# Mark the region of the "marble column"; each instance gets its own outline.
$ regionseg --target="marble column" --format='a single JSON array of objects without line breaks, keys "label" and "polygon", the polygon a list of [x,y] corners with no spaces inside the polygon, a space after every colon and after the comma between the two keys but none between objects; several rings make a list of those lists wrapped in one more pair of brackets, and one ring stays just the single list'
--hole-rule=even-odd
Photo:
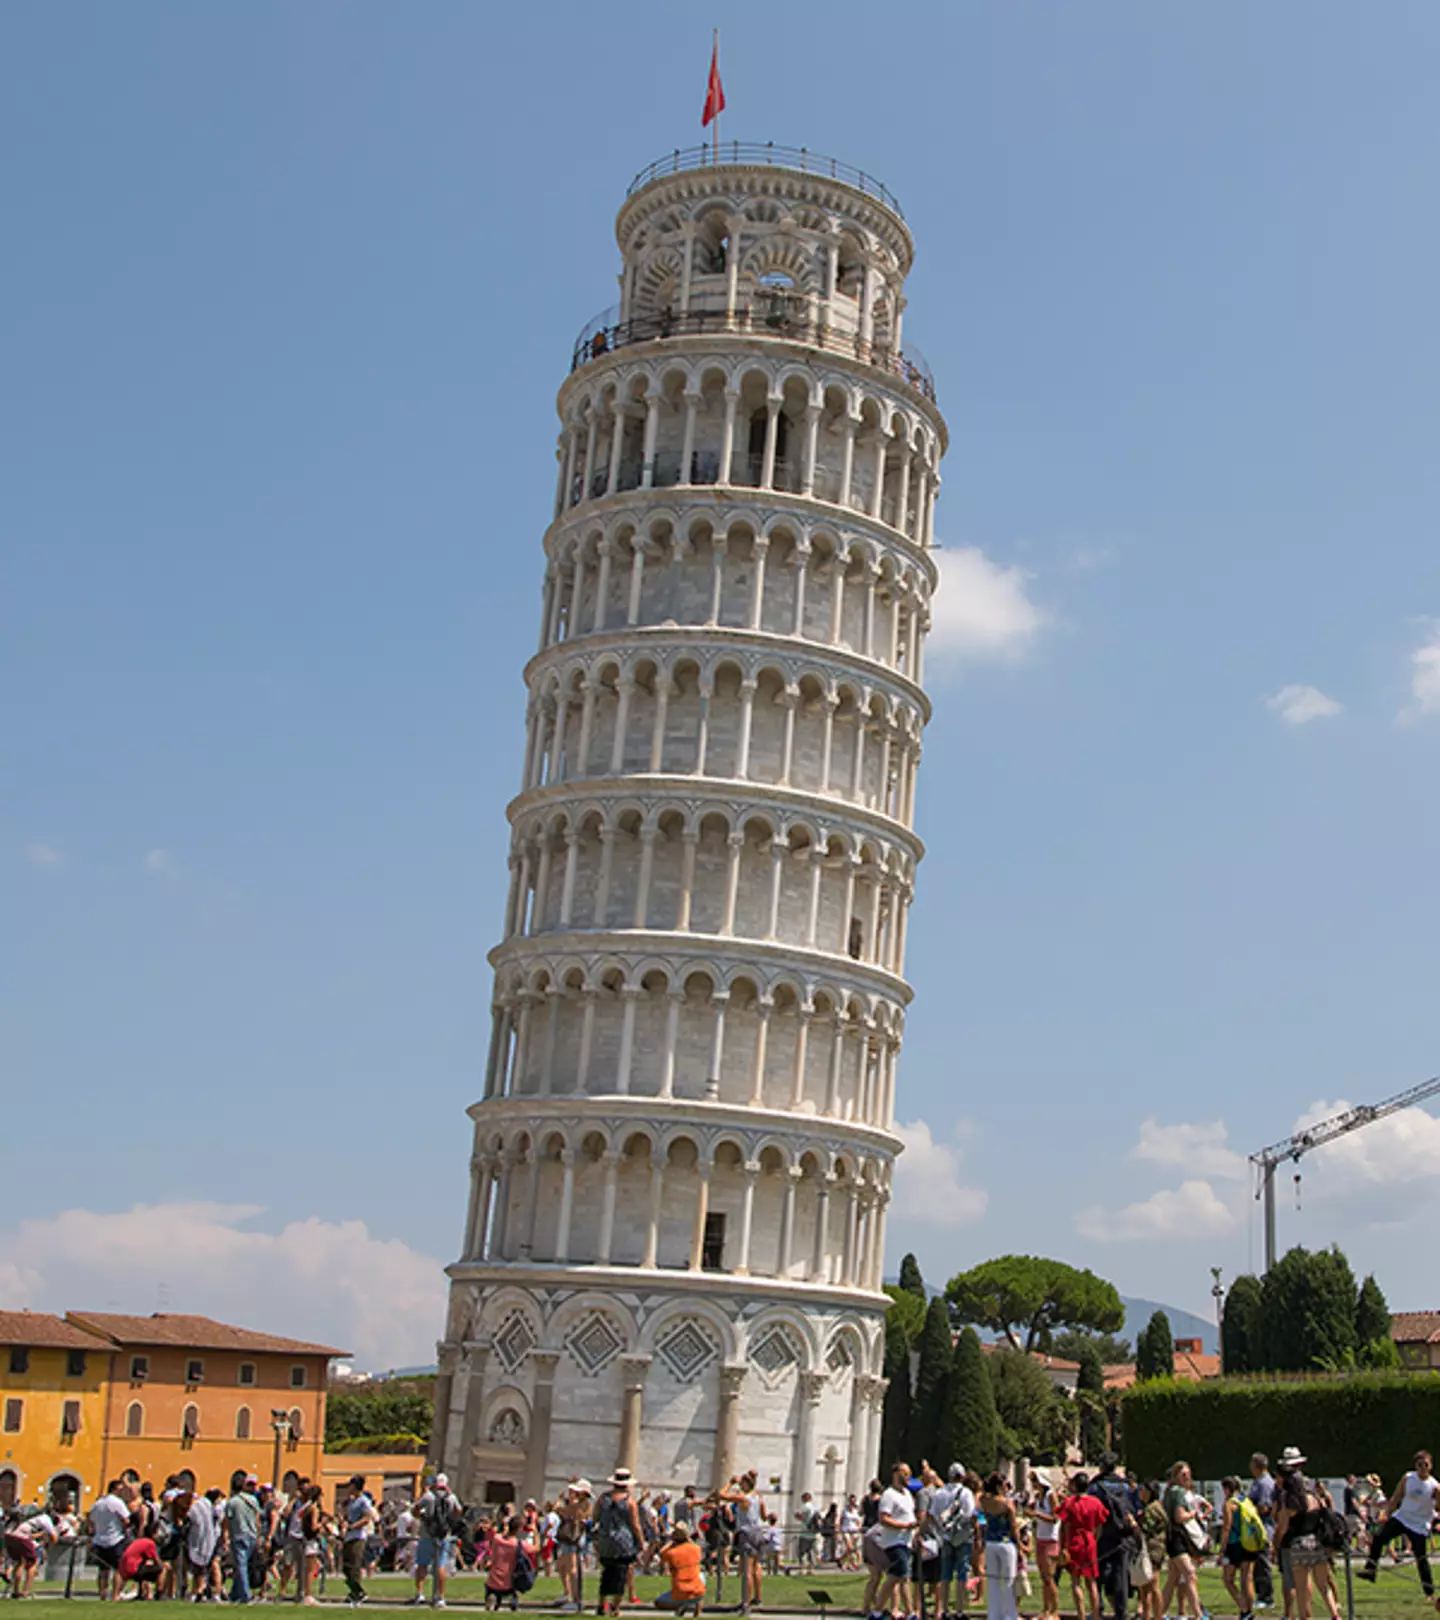
[{"label": "marble column", "polygon": [[534,1377],[531,1417],[522,1487],[522,1499],[532,1498],[539,1502],[544,1496],[553,1416],[555,1371],[560,1358],[559,1350],[531,1350],[529,1357]]},{"label": "marble column", "polygon": [[644,1389],[652,1359],[649,1353],[622,1355],[620,1362],[624,1390],[617,1461],[617,1468],[627,1468],[634,1472],[638,1464],[642,1429]]},{"label": "marble column", "polygon": [[802,1493],[807,1490],[813,1490],[814,1454],[814,1428],[817,1412],[827,1379],[826,1372],[802,1371],[799,1375],[799,1405],[797,1426],[793,1448],[791,1491],[791,1502],[798,1502]]},{"label": "marble column", "polygon": [[458,1465],[452,1474],[452,1486],[463,1500],[470,1499],[474,1480],[474,1451],[479,1439],[480,1422],[483,1411],[485,1375],[491,1348],[489,1339],[482,1339],[463,1343],[464,1359],[461,1379],[464,1386],[460,1411],[454,1415],[460,1420],[454,1456]]},{"label": "marble column", "polygon": [[738,1447],[740,1407],[740,1396],[748,1370],[747,1365],[726,1363],[719,1368],[719,1408],[717,1417],[715,1446],[711,1480],[712,1489],[720,1489],[733,1477],[739,1468]]}]

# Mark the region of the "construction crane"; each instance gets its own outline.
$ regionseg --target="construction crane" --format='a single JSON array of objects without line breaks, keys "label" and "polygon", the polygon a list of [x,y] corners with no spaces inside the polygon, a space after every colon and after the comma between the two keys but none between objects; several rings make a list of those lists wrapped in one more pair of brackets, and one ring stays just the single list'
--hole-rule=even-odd
[{"label": "construction crane", "polygon": [[1361,1105],[1316,1124],[1250,1156],[1250,1162],[1257,1167],[1258,1184],[1255,1196],[1264,1203],[1264,1255],[1266,1272],[1274,1266],[1276,1259],[1276,1218],[1274,1180],[1277,1167],[1286,1161],[1297,1163],[1307,1153],[1387,1116],[1419,1103],[1440,1091],[1440,1077],[1435,1077],[1396,1096],[1374,1105]]}]

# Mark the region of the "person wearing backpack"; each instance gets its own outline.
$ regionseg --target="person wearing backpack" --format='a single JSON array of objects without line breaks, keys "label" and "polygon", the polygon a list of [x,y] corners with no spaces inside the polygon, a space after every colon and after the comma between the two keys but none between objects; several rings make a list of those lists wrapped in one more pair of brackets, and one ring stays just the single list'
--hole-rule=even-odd
[{"label": "person wearing backpack", "polygon": [[1249,1620],[1254,1611],[1254,1565],[1260,1549],[1266,1542],[1264,1526],[1254,1505],[1242,1491],[1239,1479],[1231,1475],[1221,1482],[1224,1495],[1220,1536],[1223,1580],[1230,1597],[1237,1604],[1240,1620]]},{"label": "person wearing backpack", "polygon": [[[940,1563],[936,1613],[937,1620],[966,1611],[976,1531],[976,1499],[962,1464],[954,1462],[948,1470],[947,1482],[933,1493],[928,1511],[938,1533],[940,1545]],[[955,1589],[954,1609],[950,1606],[952,1582]]]},{"label": "person wearing backpack", "polygon": [[625,1594],[630,1570],[642,1544],[642,1531],[637,1507],[632,1493],[633,1475],[628,1468],[617,1468],[610,1482],[610,1489],[597,1500],[595,1511],[595,1549],[601,1564],[598,1614],[619,1614],[621,1600]]},{"label": "person wearing backpack", "polygon": [[1090,1485],[1090,1494],[1106,1509],[1107,1517],[1099,1526],[1096,1541],[1098,1589],[1110,1599],[1114,1620],[1125,1620],[1130,1590],[1130,1567],[1132,1558],[1139,1548],[1140,1540],[1134,1500],[1129,1485],[1118,1473],[1119,1456],[1111,1450],[1100,1457],[1100,1470]]},{"label": "person wearing backpack", "polygon": [[415,1593],[409,1601],[410,1606],[423,1606],[425,1579],[431,1568],[435,1569],[435,1587],[434,1608],[445,1608],[446,1582],[454,1564],[455,1538],[463,1517],[462,1506],[449,1488],[447,1476],[439,1473],[431,1487],[415,1503],[414,1512],[419,1521],[421,1530],[415,1558]]}]

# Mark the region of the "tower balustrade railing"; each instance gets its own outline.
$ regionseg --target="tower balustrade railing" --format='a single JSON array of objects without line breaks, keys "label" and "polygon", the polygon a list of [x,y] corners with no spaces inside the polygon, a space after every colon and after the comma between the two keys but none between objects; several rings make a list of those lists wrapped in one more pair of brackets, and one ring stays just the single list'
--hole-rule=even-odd
[{"label": "tower balustrade railing", "polygon": [[934,404],[937,400],[933,375],[926,359],[913,347],[902,349],[816,319],[800,300],[792,299],[778,312],[772,299],[767,299],[757,306],[739,306],[732,314],[722,309],[706,308],[638,316],[620,322],[613,307],[593,319],[582,330],[572,350],[572,372],[621,348],[682,336],[715,335],[773,338],[846,356],[896,376]]},{"label": "tower balustrade railing", "polygon": [[674,150],[641,170],[631,181],[626,193],[628,199],[653,181],[675,173],[724,166],[775,167],[838,181],[880,202],[901,220],[905,217],[898,200],[877,178],[851,165],[806,149],[777,144],[731,141]]}]

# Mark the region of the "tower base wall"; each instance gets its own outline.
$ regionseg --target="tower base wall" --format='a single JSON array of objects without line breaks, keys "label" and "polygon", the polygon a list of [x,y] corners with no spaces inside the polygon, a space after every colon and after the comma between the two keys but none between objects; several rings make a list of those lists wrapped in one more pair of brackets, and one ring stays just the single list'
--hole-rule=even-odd
[{"label": "tower base wall", "polygon": [[599,1487],[619,1465],[631,1468],[644,1489],[673,1492],[695,1484],[702,1492],[750,1468],[783,1512],[807,1489],[823,1503],[862,1491],[875,1470],[884,1382],[877,1374],[883,1350],[883,1303],[805,1297],[801,1289],[751,1294],[741,1287],[704,1288],[691,1281],[636,1276],[613,1288],[596,1289],[594,1275],[520,1282],[509,1266],[504,1279],[457,1278],[452,1287],[451,1336],[440,1346],[436,1454],[463,1498],[473,1502],[553,1498],[574,1476],[586,1476]]}]

